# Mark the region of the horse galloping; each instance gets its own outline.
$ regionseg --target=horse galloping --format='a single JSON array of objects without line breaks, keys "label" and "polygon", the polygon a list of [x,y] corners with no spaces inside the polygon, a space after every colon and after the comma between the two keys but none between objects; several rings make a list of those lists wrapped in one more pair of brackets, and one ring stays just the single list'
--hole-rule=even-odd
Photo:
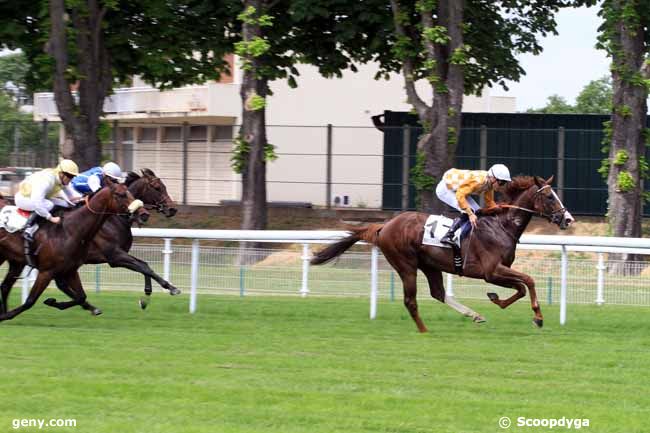
[{"label": "horse galloping", "polygon": [[[520,176],[514,178],[502,192],[510,204],[503,204],[485,212],[478,219],[477,227],[460,242],[464,258],[463,275],[472,278],[483,279],[489,283],[517,290],[510,298],[501,301],[495,293],[488,293],[489,300],[504,309],[524,296],[528,287],[534,314],[533,322],[539,327],[543,327],[543,318],[537,298],[534,280],[530,276],[510,268],[514,260],[517,242],[529,223],[533,215],[543,216],[565,230],[574,220],[551,187],[552,177],[547,180],[537,177]],[[427,332],[426,327],[420,317],[416,297],[417,269],[421,270],[426,276],[432,297],[478,322],[484,321],[483,317],[446,294],[443,283],[442,272],[455,273],[452,249],[422,244],[427,213],[405,212],[382,224],[373,224],[357,227],[349,227],[351,235],[327,247],[315,254],[310,263],[317,265],[325,263],[340,255],[361,239],[379,247],[386,259],[397,272],[403,283],[404,303],[420,332]]]},{"label": "horse galloping", "polygon": [[66,212],[61,224],[45,223],[36,234],[34,244],[38,253],[37,266],[39,273],[25,303],[14,309],[7,312],[5,307],[8,293],[26,263],[23,248],[23,241],[21,232],[10,233],[0,228],[0,264],[9,261],[9,272],[0,286],[2,293],[2,310],[0,321],[9,320],[33,306],[52,279],[58,279],[65,282],[65,287],[58,287],[78,304],[95,315],[102,314],[100,310],[88,303],[78,272],[79,267],[84,264],[91,242],[106,220],[112,215],[119,215],[136,213],[141,222],[147,221],[149,215],[139,200],[135,200],[125,185],[116,184],[107,178],[106,186],[86,201],[85,206]]},{"label": "horse galloping", "polygon": [[[133,256],[128,253],[132,246],[133,240],[131,229],[131,221],[127,216],[119,215],[114,215],[109,217],[93,240],[85,264],[101,264],[106,263],[113,267],[122,267],[142,274],[145,279],[144,296],[138,301],[143,310],[148,306],[152,290],[152,278],[172,295],[181,294],[180,290],[161,277],[144,261]],[[125,183],[133,196],[143,202],[146,209],[155,210],[169,218],[174,216],[177,212],[176,205],[167,192],[165,184],[152,170],[144,168],[141,176],[134,172],[129,172]],[[77,305],[74,301],[68,302],[57,302],[54,298],[49,298],[44,302],[48,305],[62,310]],[[57,278],[56,283],[60,289],[64,283]]]}]

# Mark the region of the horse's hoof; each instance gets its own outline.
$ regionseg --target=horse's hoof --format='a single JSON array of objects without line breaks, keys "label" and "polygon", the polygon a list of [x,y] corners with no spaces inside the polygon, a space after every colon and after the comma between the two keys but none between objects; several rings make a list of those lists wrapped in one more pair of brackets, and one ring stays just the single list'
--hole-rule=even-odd
[{"label": "horse's hoof", "polygon": [[141,309],[144,310],[146,309],[149,303],[149,299],[147,298],[140,298],[138,302]]},{"label": "horse's hoof", "polygon": [[44,304],[52,307],[55,306],[56,302],[56,299],[54,298],[48,298],[43,302]]},{"label": "horse's hoof", "polygon": [[486,321],[487,320],[483,317],[479,315],[475,316],[473,319],[474,324],[475,323],[485,323]]},{"label": "horse's hoof", "polygon": [[538,328],[542,328],[543,326],[543,319],[533,319],[533,321],[534,325]]},{"label": "horse's hoof", "polygon": [[102,311],[100,309],[96,308],[92,310],[91,313],[94,316],[98,316],[102,314]]},{"label": "horse's hoof", "polygon": [[488,298],[493,302],[495,302],[499,300],[498,294],[490,292],[492,293],[487,293]]},{"label": "horse's hoof", "polygon": [[175,287],[172,287],[169,291],[170,295],[173,296],[181,294],[181,290]]}]

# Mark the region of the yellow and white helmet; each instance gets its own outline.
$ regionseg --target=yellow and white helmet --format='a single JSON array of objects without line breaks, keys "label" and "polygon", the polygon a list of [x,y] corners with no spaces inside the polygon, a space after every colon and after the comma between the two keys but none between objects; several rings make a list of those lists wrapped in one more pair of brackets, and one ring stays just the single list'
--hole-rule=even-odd
[{"label": "yellow and white helmet", "polygon": [[57,170],[64,173],[72,176],[76,176],[79,175],[79,170],[77,164],[73,161],[68,159],[64,159],[59,162],[59,163],[57,167]]}]

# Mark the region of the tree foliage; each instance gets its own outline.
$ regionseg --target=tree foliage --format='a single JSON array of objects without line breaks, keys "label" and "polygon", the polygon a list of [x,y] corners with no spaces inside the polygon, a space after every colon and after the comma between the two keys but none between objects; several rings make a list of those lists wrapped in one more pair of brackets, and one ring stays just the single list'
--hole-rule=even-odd
[{"label": "tree foliage", "polygon": [[552,95],[547,98],[547,103],[544,107],[535,109],[529,109],[525,112],[532,113],[557,114],[610,114],[612,110],[612,99],[613,91],[610,77],[606,76],[599,79],[590,81],[581,91],[577,97],[575,105],[571,105],[565,98],[556,94]]}]

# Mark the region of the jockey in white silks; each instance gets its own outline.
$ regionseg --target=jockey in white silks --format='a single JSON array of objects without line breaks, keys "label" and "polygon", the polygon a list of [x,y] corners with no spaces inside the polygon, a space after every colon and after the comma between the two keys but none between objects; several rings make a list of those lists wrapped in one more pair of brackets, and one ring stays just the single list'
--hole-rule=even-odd
[{"label": "jockey in white silks", "polygon": [[455,231],[459,228],[469,219],[474,228],[478,220],[474,212],[480,208],[471,195],[483,194],[486,208],[495,207],[494,192],[497,186],[502,186],[511,181],[509,169],[504,164],[494,164],[488,171],[478,170],[461,170],[453,168],[445,172],[436,189],[436,193],[439,199],[462,213],[461,216],[455,220],[453,225],[441,240],[441,243],[452,245]]},{"label": "jockey in white silks", "polygon": [[104,178],[107,176],[122,184],[126,178],[119,165],[113,162],[107,162],[101,167],[97,166],[87,170],[75,176],[67,187],[67,193],[75,202],[85,196],[95,193],[105,185]]},{"label": "jockey in white silks", "polygon": [[61,221],[60,217],[53,216],[50,212],[54,206],[70,207],[74,204],[63,188],[79,173],[77,164],[73,160],[63,159],[55,169],[45,169],[32,174],[22,181],[19,186],[19,190],[15,196],[15,203],[17,207],[23,210],[32,212],[23,230],[23,235],[25,242],[25,252],[28,265],[34,267],[34,262],[31,253],[31,244],[38,229],[37,218],[41,217],[50,222],[58,225]]}]

